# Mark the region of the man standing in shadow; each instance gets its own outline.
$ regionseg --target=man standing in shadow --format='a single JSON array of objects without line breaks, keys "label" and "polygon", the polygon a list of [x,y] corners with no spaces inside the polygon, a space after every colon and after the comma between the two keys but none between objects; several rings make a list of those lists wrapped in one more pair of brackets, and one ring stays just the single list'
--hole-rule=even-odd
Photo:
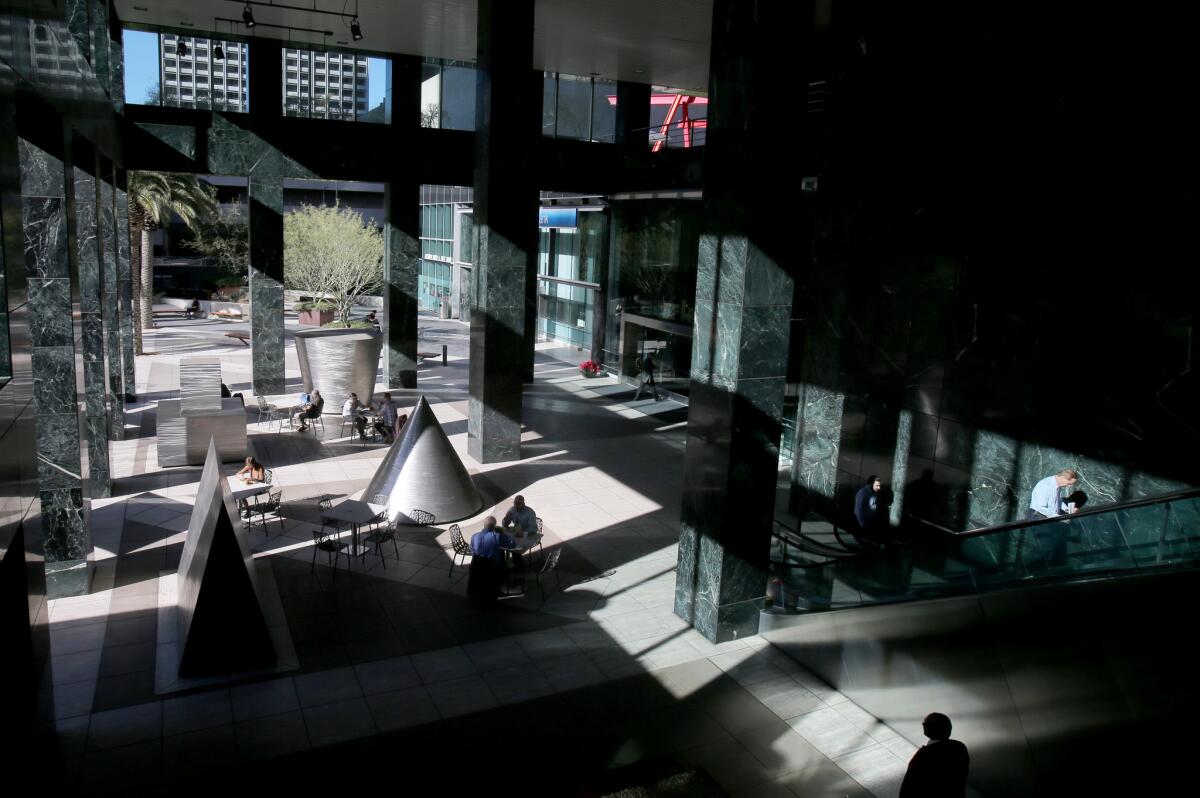
[{"label": "man standing in shadow", "polygon": [[899,798],[964,798],[969,764],[969,757],[966,745],[950,738],[952,723],[946,715],[939,713],[932,713],[925,717],[922,726],[924,734],[929,738],[929,742],[918,750],[911,759],[900,789]]}]

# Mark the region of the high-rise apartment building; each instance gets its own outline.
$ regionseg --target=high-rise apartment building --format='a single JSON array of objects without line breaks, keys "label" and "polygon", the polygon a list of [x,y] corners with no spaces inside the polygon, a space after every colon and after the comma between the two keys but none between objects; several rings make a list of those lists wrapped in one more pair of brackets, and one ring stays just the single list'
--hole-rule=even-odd
[{"label": "high-rise apartment building", "polygon": [[179,107],[204,108],[236,112],[248,112],[248,52],[246,43],[220,41],[203,38],[162,34],[160,52],[160,87],[162,104]]},{"label": "high-rise apartment building", "polygon": [[283,49],[284,95],[284,114],[291,116],[354,120],[364,117],[368,111],[368,57],[360,54]]}]

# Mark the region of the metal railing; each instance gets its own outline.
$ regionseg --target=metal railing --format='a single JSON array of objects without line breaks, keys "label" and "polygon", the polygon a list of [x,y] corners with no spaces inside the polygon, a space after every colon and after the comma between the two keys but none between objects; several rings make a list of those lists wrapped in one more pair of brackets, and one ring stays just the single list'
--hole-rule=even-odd
[{"label": "metal railing", "polygon": [[1194,489],[1076,512],[1070,515],[1016,522],[958,532],[922,520],[920,524],[931,532],[903,545],[888,544],[859,550],[857,556],[823,557],[807,554],[778,569],[798,611],[819,611],[984,592],[1039,584],[1115,577],[1200,567],[1200,490]]}]

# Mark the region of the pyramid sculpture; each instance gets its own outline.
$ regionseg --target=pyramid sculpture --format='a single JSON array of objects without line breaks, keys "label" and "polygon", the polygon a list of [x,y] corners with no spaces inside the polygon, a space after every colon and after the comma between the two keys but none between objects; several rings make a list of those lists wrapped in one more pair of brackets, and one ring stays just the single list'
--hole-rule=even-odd
[{"label": "pyramid sculpture", "polygon": [[473,515],[483,506],[483,499],[447,437],[426,399],[422,396],[399,437],[392,445],[362,495],[368,501],[377,494],[388,495],[389,518],[409,523],[408,513],[415,508],[431,512],[439,523],[459,520]]},{"label": "pyramid sculpture", "polygon": [[204,675],[249,669],[273,663],[276,657],[257,581],[254,562],[214,443],[211,439],[177,574],[180,659],[179,676]]}]

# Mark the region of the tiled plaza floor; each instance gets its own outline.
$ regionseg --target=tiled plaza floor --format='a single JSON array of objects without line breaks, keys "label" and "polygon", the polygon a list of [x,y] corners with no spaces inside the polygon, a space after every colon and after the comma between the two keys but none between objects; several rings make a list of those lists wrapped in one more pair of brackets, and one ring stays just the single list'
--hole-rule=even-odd
[{"label": "tiled plaza floor", "polygon": [[[347,496],[363,489],[385,453],[383,445],[342,438],[335,415],[322,435],[251,423],[251,445],[284,490],[283,524],[252,532],[253,551],[272,568],[301,667],[284,675],[162,698],[154,693],[159,577],[177,568],[200,468],[159,469],[155,455],[154,404],[175,394],[179,357],[218,354],[230,388],[250,394],[250,353],[213,322],[178,322],[146,334],[148,355],[137,362],[140,403],[129,412],[130,438],[113,445],[114,498],[95,502],[92,515],[97,564],[92,594],[51,602],[51,673],[62,778],[79,788],[72,794],[169,792],[206,785],[233,795],[277,785],[347,787],[397,775],[452,791],[480,782],[501,793],[571,795],[612,768],[666,753],[700,766],[730,795],[895,796],[913,746],[758,637],[713,646],[672,613],[686,408],[671,401],[633,400],[633,389],[607,379],[581,379],[569,351],[540,346],[536,383],[526,388],[521,462],[481,466],[466,455],[466,326],[421,317],[424,340],[449,346],[450,360],[420,366],[417,391],[392,391],[405,408],[424,393],[486,498],[483,512],[460,524],[469,535],[487,513],[501,514],[518,492],[546,523],[546,550],[562,549],[558,577],[485,611],[465,599],[465,568],[452,562],[446,523],[406,531],[385,564],[370,555],[350,573],[309,566],[317,498]],[[499,782],[475,766],[495,746]],[[299,368],[289,347],[288,385],[299,390]]]}]

